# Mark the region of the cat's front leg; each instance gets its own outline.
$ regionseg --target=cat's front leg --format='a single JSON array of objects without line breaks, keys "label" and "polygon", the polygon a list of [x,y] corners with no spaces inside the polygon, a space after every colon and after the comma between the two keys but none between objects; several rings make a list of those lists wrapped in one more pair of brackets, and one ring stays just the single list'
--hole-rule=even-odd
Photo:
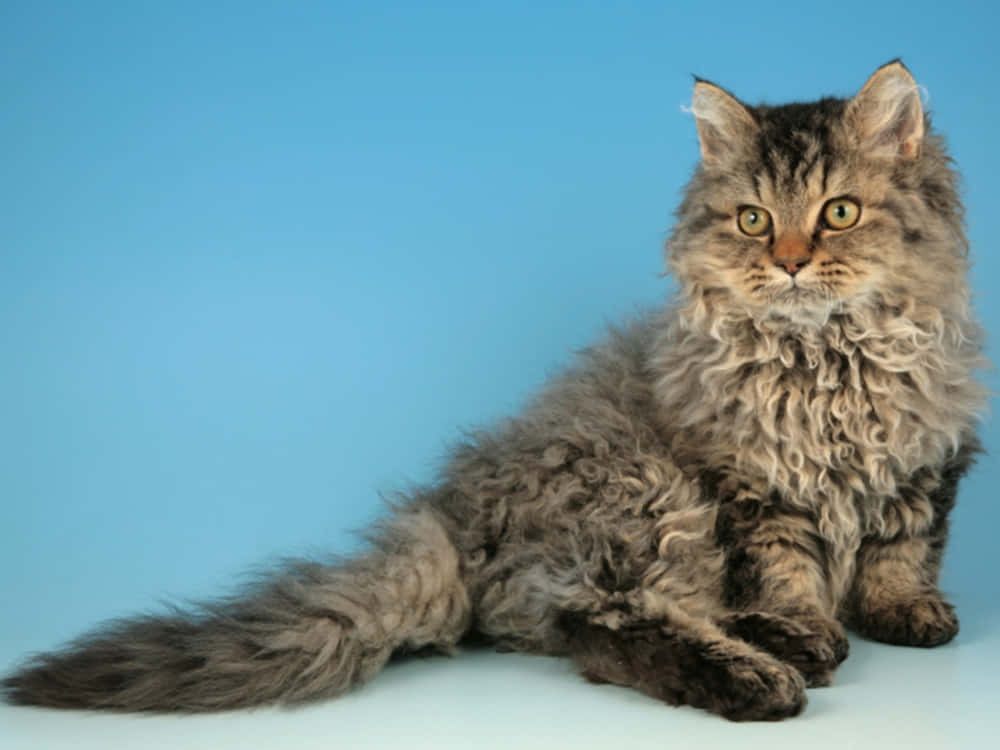
[{"label": "cat's front leg", "polygon": [[800,669],[810,686],[828,685],[837,666],[846,658],[849,646],[844,629],[835,619],[828,587],[827,550],[811,516],[781,504],[779,500],[763,501],[745,490],[720,506],[716,531],[719,542],[726,552],[726,574],[724,584],[724,604],[733,611],[719,622],[731,634],[756,645]]},{"label": "cat's front leg", "polygon": [[876,539],[867,540],[859,551],[857,572],[850,604],[850,624],[860,634],[871,639],[897,645],[931,647],[950,642],[958,632],[959,624],[952,605],[943,599],[934,582],[936,570],[928,570],[929,542],[925,537],[886,541]]},{"label": "cat's front leg", "polygon": [[941,560],[948,534],[948,516],[955,503],[959,481],[969,469],[980,448],[975,436],[967,436],[959,450],[942,466],[934,470],[927,469],[914,475],[896,498],[882,506],[880,533],[864,540],[857,556],[855,579],[847,604],[847,620],[859,634],[875,640],[900,645],[931,647],[950,642],[958,632],[959,624],[952,605],[944,600],[937,587]]}]

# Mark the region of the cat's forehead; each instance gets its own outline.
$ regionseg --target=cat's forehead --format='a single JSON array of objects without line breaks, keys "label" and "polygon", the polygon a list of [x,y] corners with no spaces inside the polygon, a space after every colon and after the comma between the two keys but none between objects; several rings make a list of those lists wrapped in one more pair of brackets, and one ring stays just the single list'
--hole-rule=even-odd
[{"label": "cat's forehead", "polygon": [[784,104],[779,106],[765,105],[748,108],[758,124],[750,140],[743,144],[744,159],[741,168],[729,172],[731,182],[727,197],[738,203],[759,202],[771,208],[785,208],[794,212],[807,211],[812,204],[832,195],[882,192],[879,180],[872,180],[868,170],[860,170],[845,137],[843,122],[847,99],[825,98],[814,102]]},{"label": "cat's forehead", "polygon": [[753,110],[759,125],[752,144],[748,144],[754,178],[758,185],[762,182],[778,197],[782,194],[798,195],[806,188],[822,191],[839,159],[838,133],[846,102],[840,99],[829,98],[809,103],[794,103],[777,106],[762,105]]},{"label": "cat's forehead", "polygon": [[831,134],[834,126],[842,120],[847,103],[844,99],[828,97],[812,102],[794,102],[776,106],[764,104],[749,108],[759,125],[757,133],[760,146],[781,152],[791,157],[799,154],[804,139],[813,142],[832,147]]}]

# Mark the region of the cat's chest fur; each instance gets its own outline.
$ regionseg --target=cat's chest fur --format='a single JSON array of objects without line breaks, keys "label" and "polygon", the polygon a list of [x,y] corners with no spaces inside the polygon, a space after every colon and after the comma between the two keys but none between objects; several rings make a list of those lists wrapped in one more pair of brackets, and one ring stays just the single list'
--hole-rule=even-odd
[{"label": "cat's chest fur", "polygon": [[884,527],[884,509],[919,470],[942,465],[971,427],[979,401],[978,388],[970,376],[971,360],[963,353],[962,336],[939,319],[923,325],[902,317],[873,321],[843,316],[816,327],[790,331],[749,325],[715,336],[698,336],[682,326],[675,329],[671,351],[691,357],[685,366],[667,356],[660,361],[659,397],[678,452],[686,453],[695,465],[730,472],[762,493],[778,492],[783,501],[815,514],[820,532],[832,542],[853,547],[862,536]]},{"label": "cat's chest fur", "polygon": [[938,317],[923,325],[906,318],[858,319],[845,315],[815,327],[796,330],[745,325],[698,330],[681,316],[668,331],[655,364],[660,415],[678,463],[697,477],[702,472],[727,477],[723,493],[734,491],[780,504],[811,517],[826,547],[829,602],[832,608],[842,598],[853,577],[856,553],[865,536],[921,533],[932,522],[934,510],[920,484],[932,481],[971,430],[983,394],[971,376],[979,354],[961,328]]}]

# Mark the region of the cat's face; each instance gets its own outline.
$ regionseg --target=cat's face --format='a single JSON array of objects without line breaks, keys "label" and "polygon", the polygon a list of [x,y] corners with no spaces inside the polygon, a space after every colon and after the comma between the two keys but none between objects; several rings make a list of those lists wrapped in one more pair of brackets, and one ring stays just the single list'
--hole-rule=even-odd
[{"label": "cat's face", "polygon": [[925,135],[925,121],[917,86],[901,63],[892,63],[880,69],[853,100],[825,99],[813,103],[750,108],[712,84],[697,82],[694,101],[703,161],[688,189],[670,245],[671,267],[688,292],[755,318],[784,318],[795,321],[823,319],[848,305],[877,299],[888,305],[953,292],[956,281],[963,290],[965,247],[953,176],[938,138]]}]

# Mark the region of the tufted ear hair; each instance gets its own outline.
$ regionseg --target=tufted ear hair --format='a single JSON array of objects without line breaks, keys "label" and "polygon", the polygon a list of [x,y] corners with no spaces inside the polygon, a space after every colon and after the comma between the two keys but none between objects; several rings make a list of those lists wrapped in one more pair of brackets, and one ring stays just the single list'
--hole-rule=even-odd
[{"label": "tufted ear hair", "polygon": [[871,154],[879,157],[913,159],[919,155],[925,129],[924,116],[919,87],[909,72],[901,62],[896,60],[881,67],[871,76],[861,90],[848,104],[846,116],[858,138],[860,146]]},{"label": "tufted ear hair", "polygon": [[707,81],[697,79],[694,88],[691,110],[695,117],[703,162],[709,164],[721,162],[731,155],[756,132],[758,125],[753,115],[741,102],[723,89]]}]

